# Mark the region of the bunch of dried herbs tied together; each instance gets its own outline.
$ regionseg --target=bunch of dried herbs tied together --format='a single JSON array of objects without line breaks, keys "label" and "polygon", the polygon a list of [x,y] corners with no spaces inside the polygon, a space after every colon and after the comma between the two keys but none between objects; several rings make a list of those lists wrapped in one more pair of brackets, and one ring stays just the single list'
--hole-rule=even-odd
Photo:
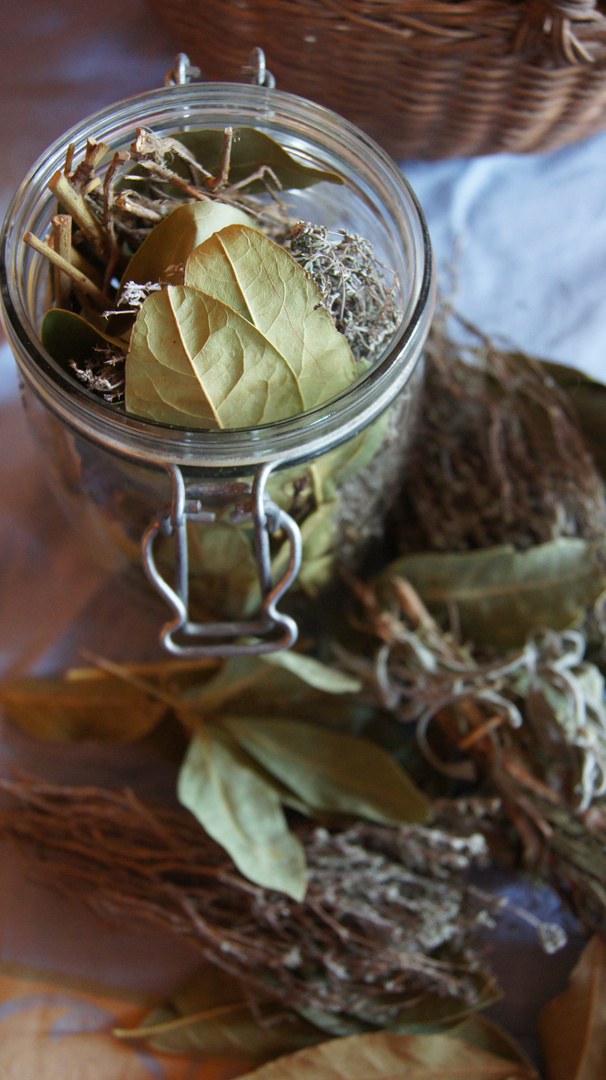
[{"label": "bunch of dried herbs tied together", "polygon": [[[312,649],[257,658],[137,665],[96,658],[61,678],[12,680],[0,686],[4,710],[31,735],[58,741],[142,742],[177,763],[179,810],[150,808],[129,792],[60,787],[22,776],[2,784],[17,806],[1,812],[0,832],[21,844],[40,874],[111,919],[147,919],[190,941],[202,956],[200,975],[121,1038],[145,1038],[162,1049],[230,1058],[239,1074],[256,1065],[259,1080],[318,1076],[531,1078],[537,1070],[508,1036],[480,1014],[499,994],[486,964],[486,943],[504,902],[482,889],[482,867],[500,863],[554,886],[591,935],[565,994],[546,1008],[540,1022],[547,1080],[592,1080],[606,1070],[606,712],[604,701],[605,490],[603,437],[606,389],[576,373],[497,347],[467,326],[454,331],[438,318],[430,337],[421,421],[393,514],[384,523],[383,560],[364,581],[348,579],[351,610],[337,640],[316,641]],[[550,953],[565,941],[561,927],[521,912]],[[153,289],[140,311],[161,295]]]},{"label": "bunch of dried herbs tied together", "polygon": [[[402,319],[401,285],[393,271],[381,264],[368,239],[294,218],[288,190],[343,183],[338,175],[299,161],[263,131],[250,128],[190,130],[168,137],[141,128],[130,148],[111,155],[103,141],[89,140],[83,159],[74,166],[72,148],[49,184],[60,209],[45,240],[28,233],[24,240],[52,263],[47,310],[41,324],[41,340],[55,360],[111,408],[143,419],[193,430],[246,429],[300,415],[351,386],[381,354]],[[338,490],[346,476],[368,464],[384,441],[388,417],[309,466],[287,470],[270,479],[269,494],[303,526],[303,567],[298,583],[314,593],[330,578],[335,547],[351,526],[340,523]],[[192,525],[191,556],[199,594],[205,593],[210,615],[237,616],[256,603],[256,572],[247,528],[231,523],[228,506],[213,527]],[[279,536],[271,550],[281,567]],[[215,612],[213,598],[220,588],[222,598]]]}]

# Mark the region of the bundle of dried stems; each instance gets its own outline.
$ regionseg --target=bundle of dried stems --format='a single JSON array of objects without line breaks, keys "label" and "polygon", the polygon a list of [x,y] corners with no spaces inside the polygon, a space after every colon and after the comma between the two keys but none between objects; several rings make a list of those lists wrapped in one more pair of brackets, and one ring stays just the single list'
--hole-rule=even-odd
[{"label": "bundle of dried stems", "polygon": [[0,814],[0,838],[11,837],[26,849],[40,874],[55,887],[84,900],[99,914],[112,919],[154,922],[193,944],[205,958],[237,978],[250,1004],[273,1001],[291,1009],[321,1011],[384,1026],[409,1001],[417,1002],[420,994],[457,999],[471,1008],[488,985],[472,941],[473,931],[490,920],[486,897],[464,884],[465,870],[486,856],[485,842],[477,833],[464,837],[421,826],[390,828],[366,823],[321,827],[305,821],[298,828],[309,862],[309,890],[303,903],[261,888],[242,878],[223,851],[186,812],[148,808],[131,793],[79,787],[68,788],[21,777],[0,785],[19,805]]}]

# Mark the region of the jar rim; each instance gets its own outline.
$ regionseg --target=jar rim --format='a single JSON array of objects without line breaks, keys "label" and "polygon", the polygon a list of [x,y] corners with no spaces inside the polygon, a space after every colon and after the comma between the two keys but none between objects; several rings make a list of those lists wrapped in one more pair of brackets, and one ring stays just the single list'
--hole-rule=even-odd
[{"label": "jar rim", "polygon": [[[32,165],[10,204],[0,236],[0,291],[7,334],[23,375],[43,402],[71,427],[118,452],[140,460],[205,467],[248,467],[266,461],[295,463],[327,451],[373,421],[407,383],[418,360],[431,316],[435,286],[431,245],[425,219],[415,194],[398,167],[376,143],[351,123],[323,106],[286,92],[252,85],[216,82],[181,85],[150,90],[118,102],[89,115],[58,138]],[[312,130],[362,166],[371,161],[391,200],[392,214],[407,222],[417,278],[411,307],[385,353],[365,373],[333,399],[293,417],[252,428],[210,430],[192,430],[138,418],[112,408],[62,372],[42,346],[18,281],[22,271],[24,222],[33,212],[35,200],[55,171],[62,166],[68,143],[76,143],[76,153],[83,151],[87,136],[130,130],[130,135],[153,116],[156,128],[171,121],[173,132],[201,108],[223,112],[247,111],[258,115],[259,121],[277,131],[285,127],[304,142]],[[49,205],[54,198],[47,192]]]}]

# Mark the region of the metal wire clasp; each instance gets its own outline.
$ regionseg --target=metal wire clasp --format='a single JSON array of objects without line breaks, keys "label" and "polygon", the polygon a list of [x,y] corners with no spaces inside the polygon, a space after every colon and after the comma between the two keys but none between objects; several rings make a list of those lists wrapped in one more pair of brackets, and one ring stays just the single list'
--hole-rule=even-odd
[{"label": "metal wire clasp", "polygon": [[[253,84],[271,89],[275,88],[275,79],[273,75],[266,67],[264,50],[256,46],[250,53],[248,63],[242,67],[242,72]],[[173,86],[184,85],[194,80],[201,78],[201,69],[191,64],[189,57],[186,53],[178,53],[175,58],[174,67],[165,75],[164,86]]]},{"label": "metal wire clasp", "polygon": [[265,55],[263,49],[256,47],[251,52],[249,58],[248,65],[242,67],[242,73],[247,76],[253,84],[266,87],[269,89],[274,89],[276,84],[274,76],[266,67]]},{"label": "metal wire clasp", "polygon": [[[302,544],[299,527],[292,518],[266,495],[265,486],[274,463],[259,466],[252,484],[239,482],[194,482],[187,492],[182,470],[176,465],[162,463],[170,476],[172,487],[171,507],[150,524],[142,539],[142,564],[149,581],[172,608],[174,615],[162,628],[160,638],[165,649],[174,655],[190,657],[222,657],[273,652],[290,647],[297,639],[298,627],[293,619],[277,610],[277,604],[297,575],[301,564]],[[201,623],[191,622],[189,616],[189,557],[187,528],[188,522],[210,524],[216,520],[216,512],[202,507],[204,497],[232,507],[227,518],[234,524],[253,522],[254,550],[261,600],[257,617],[250,619]],[[159,571],[154,556],[154,543],[159,533],[173,537],[175,557],[174,580],[170,585]],[[269,539],[280,530],[284,533],[290,545],[288,567],[276,584],[272,582]],[[185,641],[174,641],[178,633]]]},{"label": "metal wire clasp", "polygon": [[175,66],[165,75],[164,85],[169,86],[184,85],[192,81],[201,77],[201,69],[191,64],[189,57],[186,53],[180,53],[175,56]]}]

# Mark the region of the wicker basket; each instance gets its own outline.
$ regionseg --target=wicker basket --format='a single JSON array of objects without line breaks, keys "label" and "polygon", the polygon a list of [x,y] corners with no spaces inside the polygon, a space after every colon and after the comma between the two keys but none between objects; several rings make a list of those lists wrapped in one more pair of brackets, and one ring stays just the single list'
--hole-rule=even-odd
[{"label": "wicker basket", "polygon": [[429,159],[504,151],[520,152],[550,149],[587,136],[606,125],[606,7],[596,7],[596,0],[215,0],[149,0],[175,42],[210,79],[238,79],[252,47],[262,46],[279,88],[304,95],[333,108],[362,127],[398,159],[414,157]]}]

